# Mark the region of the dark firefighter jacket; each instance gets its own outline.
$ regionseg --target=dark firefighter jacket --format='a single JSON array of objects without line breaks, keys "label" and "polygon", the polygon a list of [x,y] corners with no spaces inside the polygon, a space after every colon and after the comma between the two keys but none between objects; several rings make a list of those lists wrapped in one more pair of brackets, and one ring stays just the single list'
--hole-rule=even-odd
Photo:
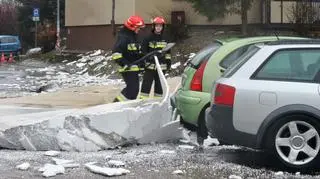
[{"label": "dark firefighter jacket", "polygon": [[117,40],[113,48],[112,53],[112,60],[116,62],[116,63],[120,65],[119,72],[138,71],[142,70],[142,65],[140,64],[136,64],[129,66],[133,61],[134,62],[143,56],[142,53],[141,49],[141,45],[138,43],[135,32],[131,31],[125,27],[119,31],[117,38]]},{"label": "dark firefighter jacket", "polygon": [[[161,35],[153,33],[147,37],[143,40],[142,46],[142,50],[144,54],[146,54],[152,51],[156,50],[160,50],[167,46],[167,40],[164,39],[162,33]],[[158,56],[160,65],[161,65],[162,70],[169,70],[171,65],[171,55],[169,50],[166,54],[163,54]],[[145,69],[157,70],[156,69],[155,64],[154,57],[150,57],[146,62],[145,65]]]}]

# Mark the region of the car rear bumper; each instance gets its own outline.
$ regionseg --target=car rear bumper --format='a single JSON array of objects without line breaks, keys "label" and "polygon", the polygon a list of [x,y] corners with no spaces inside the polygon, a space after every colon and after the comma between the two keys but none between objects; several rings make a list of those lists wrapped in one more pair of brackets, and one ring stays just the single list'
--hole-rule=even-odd
[{"label": "car rear bumper", "polygon": [[16,56],[18,53],[19,52],[21,51],[17,50],[19,51],[15,50],[17,51],[5,50],[0,50],[0,56],[3,52],[5,56],[6,55],[10,55],[11,53]]},{"label": "car rear bumper", "polygon": [[175,104],[178,111],[184,122],[186,122],[190,124],[197,125],[198,119],[200,114],[203,109],[210,101],[210,95],[211,94],[203,92],[187,91],[180,89],[176,92],[174,99],[175,97]]},{"label": "car rear bumper", "polygon": [[219,105],[212,105],[211,107],[206,110],[206,124],[210,135],[215,138],[226,143],[231,144],[237,145],[254,148],[258,148],[257,145],[257,136],[255,135],[244,133],[239,131],[234,128],[233,123],[233,108],[231,107]]}]

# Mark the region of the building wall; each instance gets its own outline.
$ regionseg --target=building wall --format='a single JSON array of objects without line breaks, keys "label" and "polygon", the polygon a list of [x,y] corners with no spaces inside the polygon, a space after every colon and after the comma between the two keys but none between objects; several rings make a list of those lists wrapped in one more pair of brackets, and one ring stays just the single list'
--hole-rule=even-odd
[{"label": "building wall", "polygon": [[167,20],[170,20],[170,16],[172,8],[172,0],[136,0],[135,3],[135,12],[141,16],[145,21],[145,23],[151,23],[151,19],[156,16],[160,16],[159,15],[166,17]]},{"label": "building wall", "polygon": [[102,49],[107,50],[111,49],[115,40],[115,39],[112,34],[112,27],[109,25],[98,25],[96,26],[80,26],[68,27],[67,34],[68,32],[67,41],[67,49],[76,50],[81,50],[85,51],[89,50]]},{"label": "building wall", "polygon": [[[271,1],[271,18],[270,16],[271,23],[281,23],[281,2],[279,1]],[[294,1],[283,1],[283,23],[290,23],[290,20],[292,20],[292,7],[297,3]]]},{"label": "building wall", "polygon": [[[66,7],[65,11],[66,15],[66,19],[65,20],[66,26],[78,26],[97,25],[101,25],[110,24],[112,17],[112,0],[66,0]],[[116,0],[115,9],[116,7],[115,16],[115,23],[122,24],[128,17],[134,13],[135,5],[135,0]]]},{"label": "building wall", "polygon": [[[112,14],[112,0],[66,0],[66,17],[65,22],[68,29],[67,32],[67,48],[74,50],[111,49],[113,44],[114,44],[115,38],[112,34],[112,29],[110,25]],[[151,18],[157,15],[165,16],[168,22],[170,22],[172,11],[185,11],[186,15],[186,23],[192,25],[234,25],[241,24],[241,17],[238,15],[230,15],[223,19],[218,19],[211,22],[207,21],[207,18],[195,12],[191,4],[180,0],[115,0],[116,3],[115,8],[115,23],[121,25],[130,15],[137,14],[143,17],[146,23],[150,23]],[[260,0],[254,0],[256,1],[248,14],[249,23],[260,23],[261,15]]]},{"label": "building wall", "polygon": [[[192,4],[189,3],[184,1],[173,1],[173,6],[172,10],[177,11],[185,11],[186,17],[186,23],[192,25],[236,25],[241,24],[241,16],[239,15],[228,15],[224,18],[222,19],[217,19],[210,22],[208,21],[206,17],[198,13],[193,9]],[[248,13],[248,22],[251,23],[260,23],[261,19],[261,9],[260,11],[261,1],[259,0],[255,0],[255,1],[252,8]]]}]

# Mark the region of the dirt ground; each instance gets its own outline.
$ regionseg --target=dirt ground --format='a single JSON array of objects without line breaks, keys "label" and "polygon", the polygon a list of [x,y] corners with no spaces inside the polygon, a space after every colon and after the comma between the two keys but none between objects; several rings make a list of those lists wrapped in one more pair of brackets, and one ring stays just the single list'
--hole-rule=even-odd
[{"label": "dirt ground", "polygon": [[[62,89],[55,92],[46,93],[42,93],[38,95],[34,96],[27,96],[15,98],[10,98],[0,99],[0,104],[10,105],[33,106],[59,107],[73,108],[74,107],[79,108],[103,104],[111,103],[115,97],[119,94],[121,90],[124,86],[124,84],[113,84],[115,85],[101,86],[95,86],[81,87]],[[168,83],[170,87],[171,94],[177,87],[180,83],[180,77],[168,78]]]}]

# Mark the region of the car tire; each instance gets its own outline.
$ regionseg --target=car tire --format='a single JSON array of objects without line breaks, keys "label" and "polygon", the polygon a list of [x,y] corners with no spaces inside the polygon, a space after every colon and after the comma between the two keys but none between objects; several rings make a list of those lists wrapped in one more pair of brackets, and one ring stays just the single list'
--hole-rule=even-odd
[{"label": "car tire", "polygon": [[266,138],[266,147],[270,153],[278,158],[284,166],[290,169],[297,170],[306,170],[311,169],[316,165],[319,160],[320,156],[320,127],[319,122],[315,119],[311,117],[302,115],[293,115],[284,117],[279,120],[273,125],[269,129]]},{"label": "car tire", "polygon": [[201,112],[198,119],[198,124],[196,125],[198,125],[196,130],[198,143],[200,144],[203,143],[204,140],[207,139],[208,135],[208,130],[206,126],[205,117],[205,111],[208,106],[205,106],[203,110]]}]

